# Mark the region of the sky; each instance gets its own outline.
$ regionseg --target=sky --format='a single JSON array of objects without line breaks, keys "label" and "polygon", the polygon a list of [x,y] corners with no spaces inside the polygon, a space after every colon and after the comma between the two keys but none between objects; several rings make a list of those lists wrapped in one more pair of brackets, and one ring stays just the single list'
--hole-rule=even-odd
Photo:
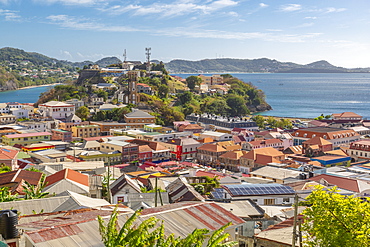
[{"label": "sky", "polygon": [[145,49],[151,47],[151,58],[167,62],[174,59],[196,60],[219,58],[238,58],[245,59],[268,58],[284,62],[291,62],[305,64],[321,60],[325,60],[336,66],[349,68],[370,67],[370,0],[306,0],[296,1],[274,0],[257,1],[251,0],[176,0],[172,1],[126,0],[0,0],[0,47],[12,47],[31,52],[37,52],[53,58],[71,61],[96,61],[104,57],[113,56],[123,59],[123,53],[126,48],[127,60],[146,60]]}]

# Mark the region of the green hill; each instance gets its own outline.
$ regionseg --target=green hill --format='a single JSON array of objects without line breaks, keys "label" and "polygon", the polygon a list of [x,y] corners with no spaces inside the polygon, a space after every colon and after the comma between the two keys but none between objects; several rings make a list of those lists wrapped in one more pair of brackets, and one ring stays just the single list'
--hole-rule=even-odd
[{"label": "green hill", "polygon": [[334,66],[326,61],[319,61],[304,65],[288,62],[280,62],[276,60],[266,58],[254,59],[239,59],[224,58],[220,59],[206,59],[198,61],[178,60],[173,60],[165,64],[167,70],[171,73],[214,73],[233,72],[256,73],[332,73],[363,72],[370,72],[370,68],[366,68],[348,69],[341,67]]}]

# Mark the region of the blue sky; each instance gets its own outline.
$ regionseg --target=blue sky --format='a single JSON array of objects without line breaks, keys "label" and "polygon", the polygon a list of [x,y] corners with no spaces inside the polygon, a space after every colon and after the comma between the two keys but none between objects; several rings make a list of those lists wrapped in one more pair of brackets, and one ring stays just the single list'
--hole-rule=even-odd
[{"label": "blue sky", "polygon": [[145,47],[152,47],[152,58],[167,62],[174,59],[199,60],[209,58],[244,58],[251,59],[265,57],[281,61],[305,64],[320,60],[326,60],[334,65],[350,68],[357,67],[370,67],[370,0],[311,0],[301,1],[269,0],[265,1],[243,0],[208,0],[204,1],[190,0],[167,1],[129,0],[0,0],[0,47],[13,47],[38,52],[51,57],[73,61],[96,60],[108,56],[116,56],[122,59],[123,50],[127,49],[127,60],[145,60]]}]

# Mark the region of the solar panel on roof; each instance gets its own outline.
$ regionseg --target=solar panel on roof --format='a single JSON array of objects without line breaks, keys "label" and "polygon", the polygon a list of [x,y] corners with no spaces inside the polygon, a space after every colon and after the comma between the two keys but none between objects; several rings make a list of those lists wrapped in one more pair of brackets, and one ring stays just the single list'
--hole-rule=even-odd
[{"label": "solar panel on roof", "polygon": [[258,184],[242,184],[240,185],[225,185],[225,186],[230,192],[233,196],[242,196],[253,195],[284,194],[293,194],[295,193],[293,189],[287,186],[282,185],[278,184],[262,184],[264,185]]}]

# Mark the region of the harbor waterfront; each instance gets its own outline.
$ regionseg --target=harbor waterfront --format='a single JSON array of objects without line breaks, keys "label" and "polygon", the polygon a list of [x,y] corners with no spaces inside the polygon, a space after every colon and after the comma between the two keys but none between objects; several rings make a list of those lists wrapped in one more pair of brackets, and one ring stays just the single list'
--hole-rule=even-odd
[{"label": "harbor waterfront", "polygon": [[0,103],[12,102],[27,103],[36,103],[39,98],[40,94],[45,92],[49,90],[58,84],[53,84],[51,85],[47,85],[37,86],[33,87],[21,88],[17,90],[5,91],[0,92]]},{"label": "harbor waterfront", "polygon": [[[229,73],[245,82],[250,82],[265,93],[267,102],[272,106],[273,110],[258,114],[281,117],[314,118],[322,114],[326,115],[348,111],[357,113],[370,120],[370,73]],[[185,78],[189,76],[199,74],[171,74]],[[207,76],[212,74],[203,74]]]},{"label": "harbor waterfront", "polygon": [[[280,117],[313,118],[322,114],[327,115],[339,112],[351,111],[370,119],[370,73],[324,73],[320,74],[314,73],[301,74],[275,73],[232,73],[232,75],[246,82],[250,82],[264,92],[266,96],[266,101],[272,106],[273,110],[260,113],[262,115],[268,115]],[[10,91],[0,92],[0,103],[8,102],[33,103],[37,101],[41,93],[45,92],[55,85],[46,85],[41,87],[34,87]],[[189,76],[199,74],[171,74],[185,78]]]}]

